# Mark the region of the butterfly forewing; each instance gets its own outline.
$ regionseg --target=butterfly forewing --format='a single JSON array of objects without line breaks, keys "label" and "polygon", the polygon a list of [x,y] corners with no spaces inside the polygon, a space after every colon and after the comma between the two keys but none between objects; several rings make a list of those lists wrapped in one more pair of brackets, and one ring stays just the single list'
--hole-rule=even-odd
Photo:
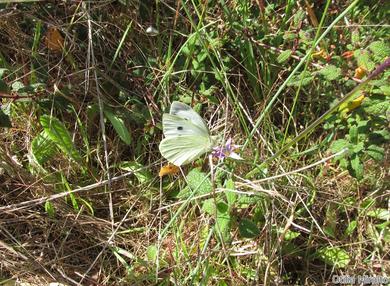
[{"label": "butterfly forewing", "polygon": [[209,137],[208,129],[203,129],[198,126],[194,124],[189,120],[183,118],[176,115],[167,114],[163,114],[163,132],[165,137],[179,136],[188,135],[200,136]]},{"label": "butterfly forewing", "polygon": [[170,115],[175,115],[189,121],[193,124],[197,126],[209,134],[209,130],[207,126],[202,117],[189,106],[183,103],[176,101],[174,101],[171,106],[170,111]]}]

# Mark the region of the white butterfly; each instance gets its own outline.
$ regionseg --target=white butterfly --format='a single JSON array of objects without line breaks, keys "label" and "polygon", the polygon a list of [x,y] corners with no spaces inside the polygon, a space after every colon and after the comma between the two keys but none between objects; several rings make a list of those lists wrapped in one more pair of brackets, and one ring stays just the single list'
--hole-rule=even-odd
[{"label": "white butterfly", "polygon": [[176,101],[174,101],[171,106],[169,114],[163,114],[163,133],[165,137],[161,142],[159,146],[160,151],[163,157],[176,166],[180,166],[191,162],[203,154],[212,150],[216,140],[211,136],[208,128],[202,117],[186,104]]}]

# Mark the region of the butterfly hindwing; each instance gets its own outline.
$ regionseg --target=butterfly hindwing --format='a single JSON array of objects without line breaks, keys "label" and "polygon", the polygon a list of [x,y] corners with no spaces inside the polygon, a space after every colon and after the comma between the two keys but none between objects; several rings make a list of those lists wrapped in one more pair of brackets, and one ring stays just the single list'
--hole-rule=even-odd
[{"label": "butterfly hindwing", "polygon": [[180,166],[191,162],[203,154],[209,151],[213,147],[210,138],[211,137],[188,135],[181,136],[168,137],[162,140],[159,146],[160,151],[163,157],[167,159],[171,163],[177,166]]}]

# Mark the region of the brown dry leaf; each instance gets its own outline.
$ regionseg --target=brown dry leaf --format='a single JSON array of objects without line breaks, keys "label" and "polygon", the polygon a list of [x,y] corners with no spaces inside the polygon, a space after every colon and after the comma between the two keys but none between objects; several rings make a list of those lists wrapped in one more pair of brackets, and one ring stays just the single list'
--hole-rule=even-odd
[{"label": "brown dry leaf", "polygon": [[179,173],[180,169],[180,168],[174,165],[170,164],[169,164],[162,167],[161,168],[159,172],[159,177],[162,177],[166,175],[175,174]]},{"label": "brown dry leaf", "polygon": [[64,39],[63,37],[57,28],[53,26],[54,27],[49,27],[49,28],[46,34],[45,41],[46,46],[51,50],[56,52],[61,51],[64,46]]},{"label": "brown dry leaf", "polygon": [[353,57],[354,56],[354,52],[352,51],[347,51],[343,53],[342,56],[343,58],[348,59]]},{"label": "brown dry leaf", "polygon": [[312,58],[316,59],[317,58],[322,58],[326,59],[328,55],[327,54],[325,50],[321,49],[321,50],[314,53],[312,53]]}]

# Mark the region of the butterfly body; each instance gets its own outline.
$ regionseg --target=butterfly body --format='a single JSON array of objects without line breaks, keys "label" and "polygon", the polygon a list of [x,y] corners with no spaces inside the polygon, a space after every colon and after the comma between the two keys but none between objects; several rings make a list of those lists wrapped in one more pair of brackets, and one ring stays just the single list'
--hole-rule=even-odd
[{"label": "butterfly body", "polygon": [[212,150],[215,144],[215,138],[211,136],[208,128],[202,117],[186,104],[180,102],[174,101],[171,106],[169,114],[163,114],[163,132],[165,137],[161,142],[159,146],[160,151],[163,157],[176,166],[180,166],[191,162],[203,154]]}]

